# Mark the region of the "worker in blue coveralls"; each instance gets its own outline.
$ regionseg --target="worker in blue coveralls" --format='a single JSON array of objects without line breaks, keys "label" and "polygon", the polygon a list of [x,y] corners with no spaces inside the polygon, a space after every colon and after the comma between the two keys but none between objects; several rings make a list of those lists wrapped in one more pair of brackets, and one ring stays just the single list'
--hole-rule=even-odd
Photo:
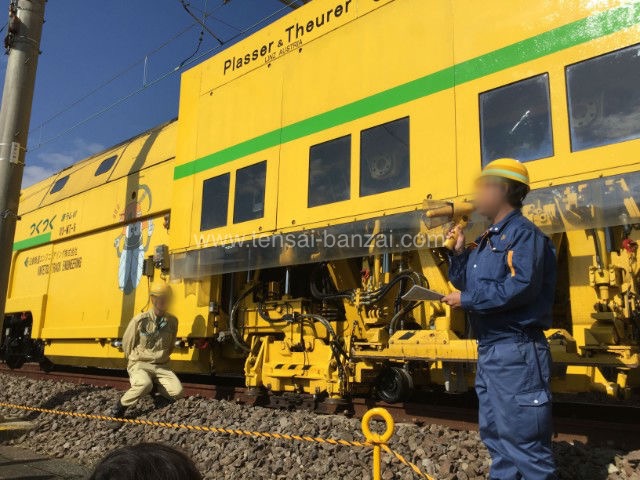
[{"label": "worker in blue coveralls", "polygon": [[500,159],[487,164],[477,182],[475,202],[477,212],[491,220],[491,226],[471,245],[467,246],[462,229],[454,229],[449,235],[457,240],[450,258],[449,279],[458,290],[442,298],[443,303],[466,310],[478,343],[478,360],[476,378],[476,390],[479,401],[479,421],[480,435],[492,458],[490,478],[496,480],[548,480],[557,478],[552,449],[552,408],[549,382],[551,362],[549,345],[543,331],[551,327],[556,275],[556,261],[554,249],[549,239],[521,213],[522,203],[529,191],[529,176],[525,165],[513,159]]}]

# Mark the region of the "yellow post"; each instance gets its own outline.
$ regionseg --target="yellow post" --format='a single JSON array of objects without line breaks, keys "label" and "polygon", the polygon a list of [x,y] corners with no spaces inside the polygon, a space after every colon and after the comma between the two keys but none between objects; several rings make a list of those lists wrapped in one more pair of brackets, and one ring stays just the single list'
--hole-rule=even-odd
[{"label": "yellow post", "polygon": [[[362,431],[367,441],[373,445],[373,480],[381,480],[381,446],[387,443],[393,434],[395,427],[394,421],[390,413],[384,408],[377,407],[369,410],[365,413],[362,419]],[[380,434],[371,432],[370,427],[370,423],[373,418],[380,418],[385,422],[386,428],[384,432]]]}]

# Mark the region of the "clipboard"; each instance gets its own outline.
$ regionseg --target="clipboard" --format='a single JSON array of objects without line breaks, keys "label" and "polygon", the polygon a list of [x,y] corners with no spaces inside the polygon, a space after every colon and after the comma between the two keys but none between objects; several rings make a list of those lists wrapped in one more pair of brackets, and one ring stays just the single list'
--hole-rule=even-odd
[{"label": "clipboard", "polygon": [[444,295],[436,291],[416,285],[413,285],[406,294],[402,296],[402,300],[409,301],[438,301],[445,296]]}]

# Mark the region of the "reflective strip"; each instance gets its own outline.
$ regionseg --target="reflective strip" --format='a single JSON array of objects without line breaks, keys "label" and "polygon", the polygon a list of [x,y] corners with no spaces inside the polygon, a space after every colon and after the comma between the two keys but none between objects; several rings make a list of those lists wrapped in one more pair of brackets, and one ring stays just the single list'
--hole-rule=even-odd
[{"label": "reflective strip", "polygon": [[507,263],[511,273],[511,277],[515,277],[516,273],[516,271],[513,264],[513,258],[514,252],[513,250],[509,250],[507,254]]},{"label": "reflective strip", "polygon": [[497,169],[493,168],[491,169],[487,169],[483,171],[481,176],[493,176],[504,177],[519,181],[528,184],[529,180],[526,176],[509,170],[503,169]]}]

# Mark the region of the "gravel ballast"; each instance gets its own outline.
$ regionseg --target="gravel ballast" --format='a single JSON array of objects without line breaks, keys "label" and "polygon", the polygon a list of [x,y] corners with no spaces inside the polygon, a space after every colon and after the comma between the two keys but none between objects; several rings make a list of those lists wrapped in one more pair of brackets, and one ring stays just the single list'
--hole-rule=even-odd
[{"label": "gravel ballast", "polygon": [[[371,479],[371,449],[251,438],[212,433],[168,429],[149,426],[125,425],[114,432],[105,422],[4,409],[2,414],[26,417],[38,425],[33,431],[6,443],[19,445],[50,456],[70,459],[91,467],[109,451],[120,446],[146,441],[160,442],[180,448],[190,454],[207,479],[348,479]],[[141,402],[131,413],[149,420],[324,437],[363,441],[359,421],[341,416],[324,416],[302,411],[286,412],[197,397],[188,397],[160,410],[154,410],[150,399]],[[487,477],[490,459],[476,432],[456,431],[437,425],[419,426],[399,424],[390,445],[438,480],[479,480]],[[88,413],[106,413],[122,393],[113,389],[30,379],[13,375],[1,374],[2,401],[31,406]],[[600,480],[640,479],[640,451],[625,452],[614,449],[562,442],[554,445],[561,479]],[[384,454],[383,459],[383,480],[414,478],[410,470]]]}]

